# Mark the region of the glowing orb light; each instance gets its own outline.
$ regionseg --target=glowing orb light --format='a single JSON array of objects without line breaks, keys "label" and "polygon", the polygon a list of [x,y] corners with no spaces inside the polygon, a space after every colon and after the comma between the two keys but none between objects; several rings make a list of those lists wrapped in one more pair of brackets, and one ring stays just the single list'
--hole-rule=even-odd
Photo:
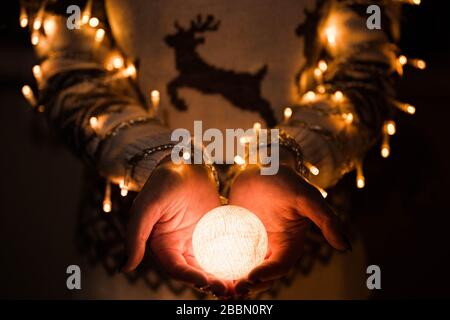
[{"label": "glowing orb light", "polygon": [[263,224],[256,215],[244,208],[237,206],[228,205],[215,208],[202,217],[194,229],[192,240],[194,254],[198,263],[204,270],[221,279],[228,280],[235,280],[246,276],[249,272],[263,261],[266,255],[268,244],[267,233]]}]

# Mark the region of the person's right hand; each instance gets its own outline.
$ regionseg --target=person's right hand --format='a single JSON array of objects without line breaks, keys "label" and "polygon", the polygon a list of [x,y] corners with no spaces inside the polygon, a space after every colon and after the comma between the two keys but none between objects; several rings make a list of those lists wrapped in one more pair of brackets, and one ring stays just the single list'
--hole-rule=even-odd
[{"label": "person's right hand", "polygon": [[192,248],[192,236],[194,228],[203,215],[212,209],[220,206],[220,198],[211,172],[205,166],[185,164],[177,165],[169,161],[158,166],[153,172],[134,202],[131,211],[130,222],[127,231],[127,249],[128,259],[122,270],[126,272],[133,271],[143,259],[148,239],[151,254],[165,271],[175,279],[213,293],[217,296],[223,296],[227,294],[227,284],[207,274],[197,265]]}]

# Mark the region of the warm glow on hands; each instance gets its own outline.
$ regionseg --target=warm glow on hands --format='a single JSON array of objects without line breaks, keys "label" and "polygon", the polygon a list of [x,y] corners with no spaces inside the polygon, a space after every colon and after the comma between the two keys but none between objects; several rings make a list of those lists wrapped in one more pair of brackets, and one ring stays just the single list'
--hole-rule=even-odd
[{"label": "warm glow on hands", "polygon": [[131,216],[127,232],[127,251],[128,259],[122,270],[126,272],[134,270],[142,261],[147,247],[147,240],[151,238],[148,245],[154,257],[164,270],[174,279],[193,285],[203,287],[207,285],[218,295],[226,295],[227,287],[224,282],[206,274],[198,265],[194,257],[192,246],[192,236],[194,229],[198,222],[206,213],[220,205],[220,201],[214,180],[205,167],[198,165],[176,165],[169,161],[161,164],[155,169],[147,182],[135,200],[131,212]]},{"label": "warm glow on hands", "polygon": [[[267,290],[273,281],[284,276],[300,257],[304,238],[310,220],[319,227],[327,240],[334,248],[345,251],[351,247],[343,234],[339,220],[325,201],[322,194],[315,188],[305,181],[292,168],[282,165],[277,175],[271,176],[264,176],[259,174],[259,169],[254,166],[249,166],[236,177],[231,187],[229,204],[244,207],[257,215],[267,229],[269,248],[269,255],[263,263],[251,271],[246,279],[240,280],[235,286],[235,292],[239,295],[249,290],[254,293]],[[260,282],[256,287],[255,282]]]}]

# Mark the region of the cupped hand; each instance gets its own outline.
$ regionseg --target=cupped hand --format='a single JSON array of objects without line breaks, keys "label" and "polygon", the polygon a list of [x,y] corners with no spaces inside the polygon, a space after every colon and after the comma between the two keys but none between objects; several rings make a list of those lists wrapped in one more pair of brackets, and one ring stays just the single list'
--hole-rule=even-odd
[{"label": "cupped hand", "polygon": [[135,200],[131,210],[131,215],[127,233],[127,248],[128,260],[122,269],[125,273],[133,270],[141,263],[148,244],[152,255],[164,270],[175,279],[208,291],[210,290],[218,296],[226,295],[227,284],[205,273],[197,264],[193,254],[192,245],[192,235],[195,226],[202,216],[212,209],[221,205],[217,189],[211,172],[205,166],[184,164],[178,165],[168,161],[158,166],[154,171]]},{"label": "cupped hand", "polygon": [[256,214],[262,221],[267,231],[269,244],[268,253],[264,262],[249,273],[248,277],[237,281],[234,287],[234,291],[237,296],[251,296],[259,292],[268,290],[274,281],[284,276],[300,257],[302,248],[302,244],[308,225],[311,221],[320,228],[327,241],[335,248],[342,251],[351,249],[351,245],[342,231],[340,221],[323,198],[319,191],[303,179],[290,165],[281,164],[277,175],[261,175],[259,166],[249,166],[235,177],[230,192],[229,203],[246,208]]}]

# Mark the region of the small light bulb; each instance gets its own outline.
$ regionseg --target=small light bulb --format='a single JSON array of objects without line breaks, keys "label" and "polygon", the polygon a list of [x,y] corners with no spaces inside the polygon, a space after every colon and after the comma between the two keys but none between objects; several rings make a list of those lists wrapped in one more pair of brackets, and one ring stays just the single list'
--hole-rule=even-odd
[{"label": "small light bulb", "polygon": [[39,36],[37,32],[33,32],[31,37],[31,41],[32,45],[36,46],[37,44],[38,46],[39,40]]},{"label": "small light bulb", "polygon": [[126,188],[121,188],[120,193],[122,197],[126,197],[128,194],[128,189]]},{"label": "small light bulb", "polygon": [[126,197],[128,194],[128,188],[125,184],[125,181],[123,180],[121,180],[119,184],[120,192],[120,193],[122,197]]},{"label": "small light bulb", "polygon": [[91,128],[95,129],[97,128],[99,123],[98,118],[94,116],[95,117],[91,117],[89,120],[89,121]]},{"label": "small light bulb", "polygon": [[288,107],[284,109],[284,120],[287,121],[289,120],[293,113],[293,110],[289,107]]},{"label": "small light bulb", "polygon": [[28,19],[26,15],[24,15],[20,17],[20,26],[23,28],[27,27],[28,23]]},{"label": "small light bulb", "polygon": [[99,19],[95,17],[93,17],[89,19],[89,26],[93,27],[93,28],[98,26],[99,24]]},{"label": "small light bulb", "polygon": [[261,123],[257,122],[256,121],[253,125],[253,129],[257,132],[259,132],[261,129]]},{"label": "small light bulb", "polygon": [[110,201],[104,201],[103,204],[103,210],[106,214],[107,213],[111,212],[112,206],[112,205]]},{"label": "small light bulb", "polygon": [[240,144],[244,145],[249,142],[249,138],[248,138],[244,136],[245,137],[241,137],[240,140]]},{"label": "small light bulb", "polygon": [[108,57],[106,64],[106,68],[108,71],[112,71],[115,69],[119,69],[123,67],[124,65],[124,60],[122,56],[117,53],[114,53]]},{"label": "small light bulb", "polygon": [[318,93],[323,94],[326,92],[326,89],[324,85],[318,85],[316,89]]},{"label": "small light bulb", "polygon": [[36,66],[33,66],[32,70],[33,74],[36,79],[37,80],[39,81],[41,79],[42,75],[41,67],[38,65],[34,65]]},{"label": "small light bulb", "polygon": [[84,13],[81,20],[82,24],[87,24],[89,22],[90,18],[90,14],[86,13]]},{"label": "small light bulb", "polygon": [[107,213],[111,212],[112,208],[111,195],[111,186],[110,182],[106,182],[105,191],[103,202],[103,211]]},{"label": "small light bulb", "polygon": [[184,153],[183,151],[183,159],[187,161],[191,158],[191,154],[189,152],[185,151]]},{"label": "small light bulb", "polygon": [[383,145],[381,149],[381,155],[384,159],[385,158],[389,157],[390,153],[390,147],[387,145]]},{"label": "small light bulb", "polygon": [[22,92],[25,97],[27,97],[32,93],[31,88],[29,85],[24,85],[22,88]]},{"label": "small light bulb", "polygon": [[151,94],[152,98],[159,99],[160,95],[159,91],[157,90],[152,90]]},{"label": "small light bulb", "polygon": [[351,124],[353,122],[354,118],[353,113],[345,113],[342,115],[344,119],[347,124]]},{"label": "small light bulb", "polygon": [[416,5],[420,5],[421,4],[421,0],[412,0],[412,3]]},{"label": "small light bulb", "polygon": [[320,78],[322,76],[322,72],[319,68],[315,68],[314,70],[314,74],[316,78]]},{"label": "small light bulb", "polygon": [[236,155],[234,158],[234,162],[238,165],[243,165],[245,164],[245,160],[240,155]]},{"label": "small light bulb", "polygon": [[320,172],[318,168],[312,164],[308,162],[306,162],[304,163],[306,167],[311,173],[312,174],[315,176],[317,176]]},{"label": "small light bulb", "polygon": [[123,67],[124,63],[123,58],[121,56],[117,56],[113,58],[112,62],[113,66],[115,69],[119,69]]},{"label": "small light bulb", "polygon": [[357,163],[356,164],[356,182],[357,188],[361,188],[360,189],[365,187],[365,180],[363,172],[362,164],[363,163],[359,162]]},{"label": "small light bulb", "polygon": [[315,92],[311,91],[306,92],[303,96],[303,99],[307,102],[311,102],[315,101],[316,97],[316,96]]},{"label": "small light bulb", "polygon": [[363,177],[358,177],[357,180],[357,187],[360,188],[360,189],[365,187],[365,178]]},{"label": "small light bulb", "polygon": [[416,110],[417,109],[413,106],[407,103],[403,103],[397,102],[395,105],[402,111],[412,115],[413,114],[415,114]]},{"label": "small light bulb", "polygon": [[326,71],[328,67],[326,62],[324,60],[320,60],[318,64],[318,68],[323,72],[325,72]]},{"label": "small light bulb", "polygon": [[97,42],[101,42],[103,39],[105,35],[105,30],[101,28],[100,28],[96,30],[95,37],[95,41]]},{"label": "small light bulb", "polygon": [[318,175],[319,173],[319,169],[317,167],[313,166],[310,168],[310,172],[314,175]]},{"label": "small light bulb", "polygon": [[407,62],[408,61],[406,56],[402,55],[398,57],[398,60],[401,65],[405,65]]},{"label": "small light bulb", "polygon": [[40,29],[42,25],[42,21],[40,17],[36,17],[33,24],[33,28],[34,30],[38,30]]},{"label": "small light bulb", "polygon": [[26,11],[24,7],[21,7],[20,12],[19,20],[20,22],[20,26],[23,28],[27,27],[28,23],[28,16]]},{"label": "small light bulb", "polygon": [[416,60],[414,65],[418,68],[422,70],[426,68],[426,62],[424,60],[418,59]]},{"label": "small light bulb", "polygon": [[406,108],[407,112],[410,114],[414,114],[416,112],[416,108],[413,106],[408,104]]},{"label": "small light bulb", "polygon": [[316,187],[319,191],[321,194],[323,198],[327,198],[328,194],[327,191],[322,188],[321,188],[317,186]]},{"label": "small light bulb", "polygon": [[152,90],[150,96],[151,94],[151,101],[153,106],[156,107],[159,105],[160,99],[160,92],[157,90]]},{"label": "small light bulb", "polygon": [[343,91],[336,91],[333,95],[333,100],[337,102],[342,102],[344,97],[343,93],[341,92]]},{"label": "small light bulb", "polygon": [[130,64],[123,72],[123,76],[126,77],[135,77],[136,73],[136,69],[134,65],[132,64]]},{"label": "small light bulb", "polygon": [[385,125],[386,125],[386,132],[390,135],[392,136],[393,135],[396,133],[396,126],[394,121],[390,120],[388,121],[387,121]]},{"label": "small light bulb", "polygon": [[27,100],[33,107],[36,106],[37,101],[31,88],[29,85],[24,85],[22,88],[22,93]]}]

